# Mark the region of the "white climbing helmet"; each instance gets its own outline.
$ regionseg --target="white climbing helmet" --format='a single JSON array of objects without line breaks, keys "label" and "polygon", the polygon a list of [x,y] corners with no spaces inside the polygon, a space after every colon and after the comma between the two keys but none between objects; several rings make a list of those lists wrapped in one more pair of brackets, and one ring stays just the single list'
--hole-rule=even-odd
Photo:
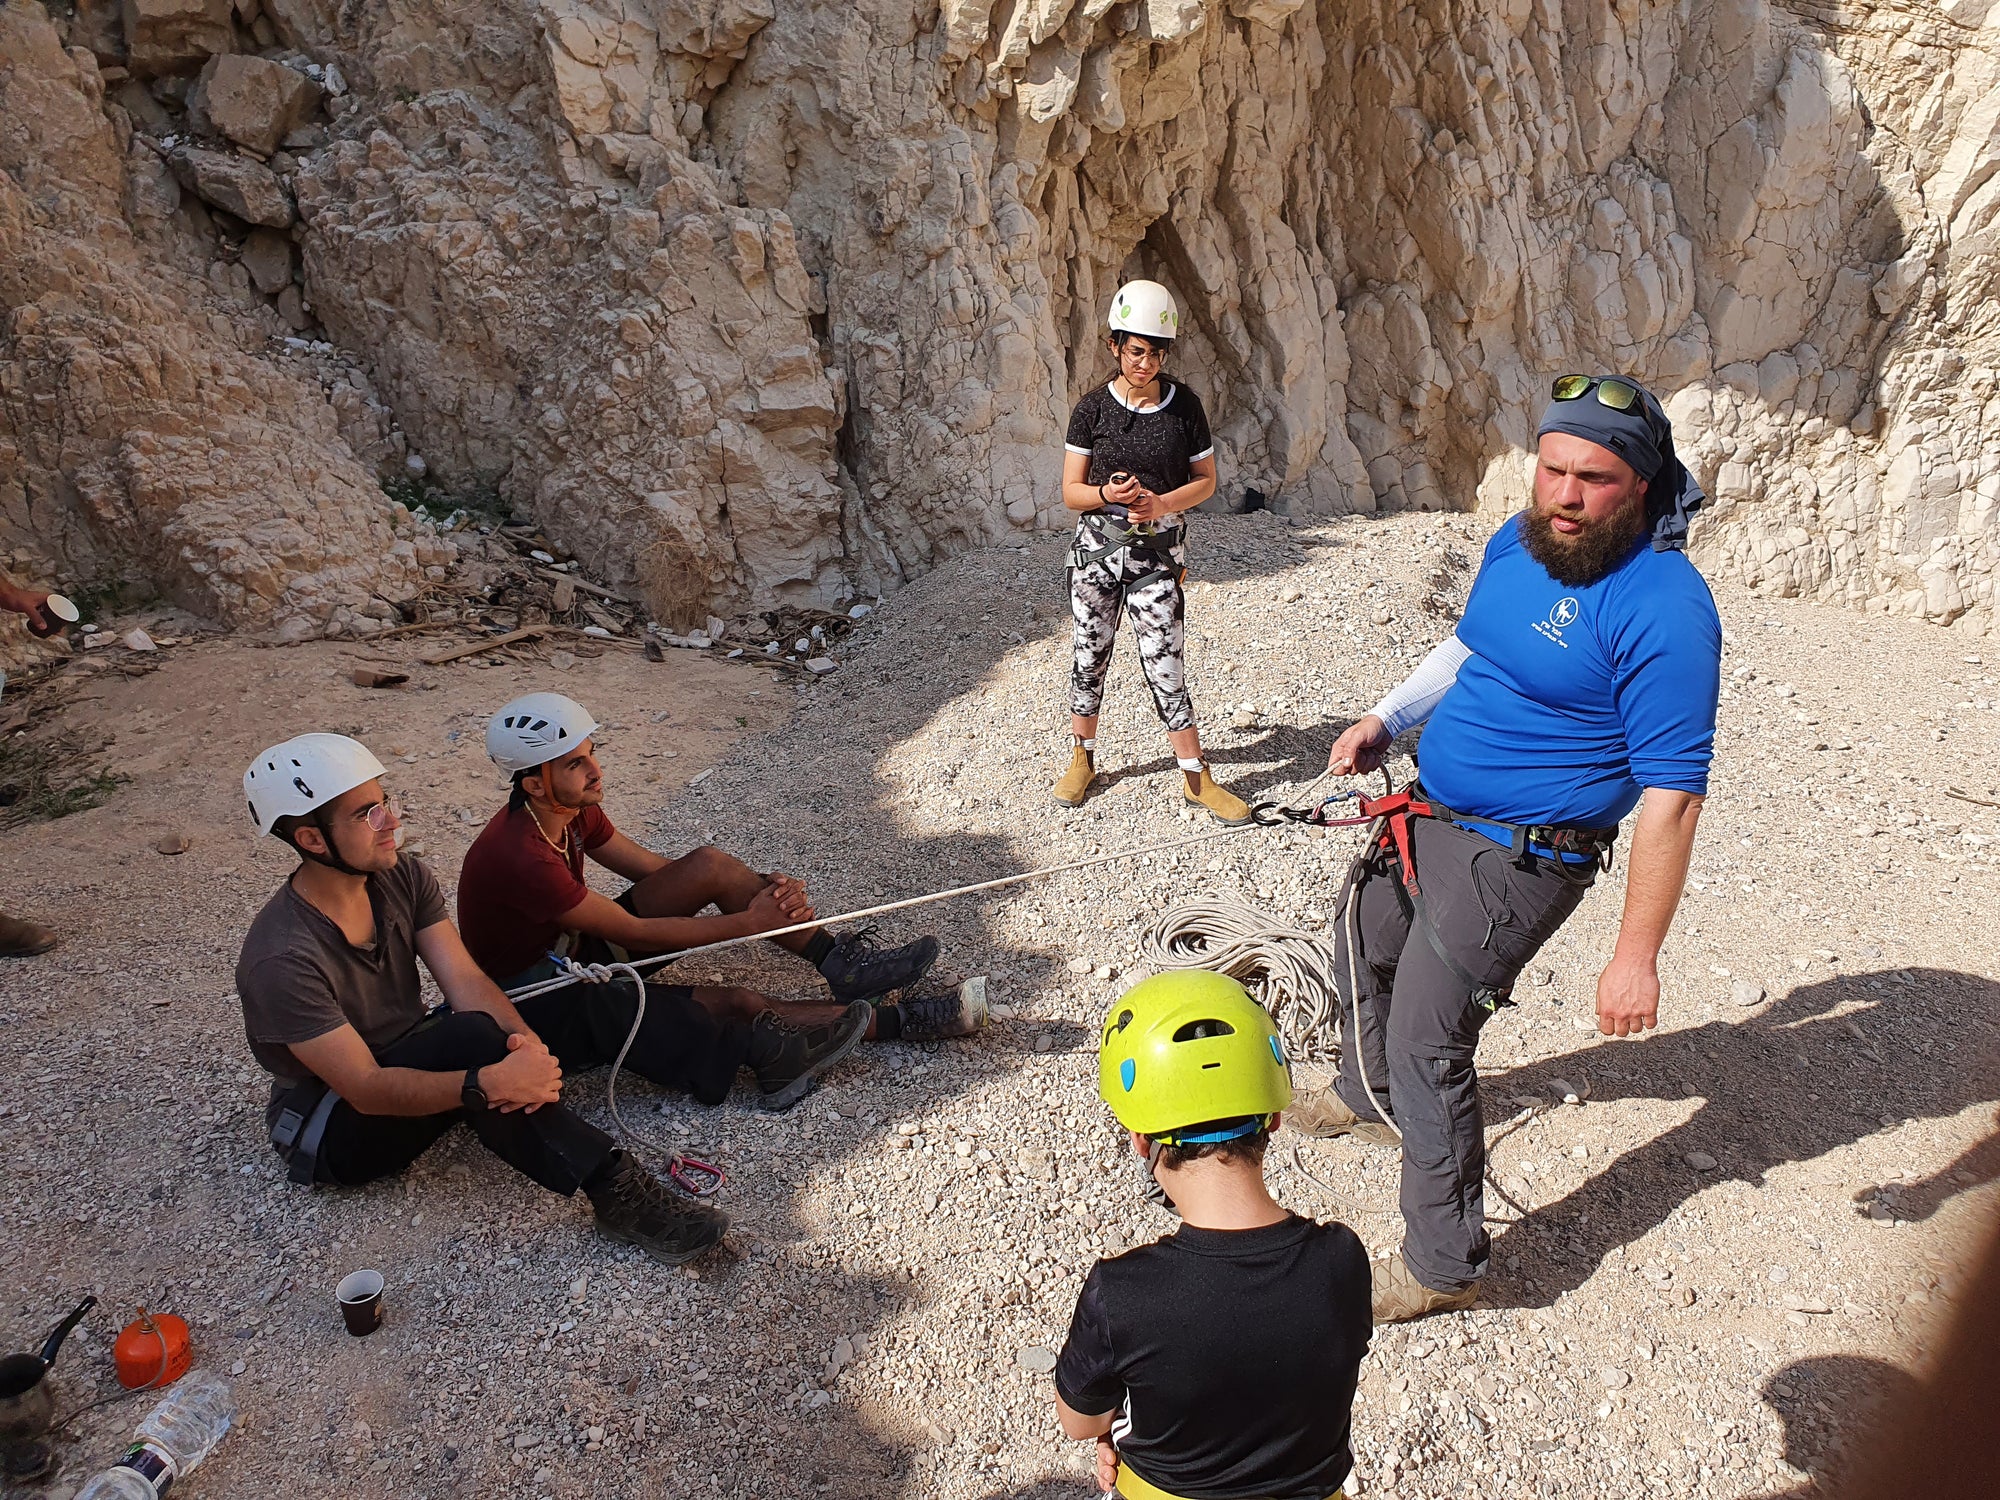
[{"label": "white climbing helmet", "polygon": [[242,779],[251,817],[261,834],[270,834],[277,819],[309,815],[347,791],[385,775],[384,767],[366,747],[348,736],[326,733],[307,733],[273,746],[255,758]]},{"label": "white climbing helmet", "polygon": [[1123,285],[1114,297],[1108,320],[1109,329],[1139,335],[1156,342],[1173,340],[1178,336],[1179,322],[1177,306],[1171,293],[1161,284],[1148,280],[1136,280]]},{"label": "white climbing helmet", "polygon": [[580,704],[562,694],[533,693],[511,701],[493,716],[486,729],[486,748],[489,756],[508,776],[534,770],[587,740],[600,726]]}]

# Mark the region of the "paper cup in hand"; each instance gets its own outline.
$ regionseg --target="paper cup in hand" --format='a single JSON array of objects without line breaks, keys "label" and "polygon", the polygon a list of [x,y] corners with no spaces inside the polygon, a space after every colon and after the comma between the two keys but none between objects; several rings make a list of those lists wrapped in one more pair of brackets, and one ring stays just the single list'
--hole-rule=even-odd
[{"label": "paper cup in hand", "polygon": [[348,1332],[358,1338],[374,1332],[381,1324],[384,1277],[376,1270],[360,1270],[346,1276],[336,1287],[336,1297]]},{"label": "paper cup in hand", "polygon": [[53,636],[80,618],[78,607],[65,596],[53,593],[46,596],[39,610],[29,616],[28,627],[32,634],[44,638]]}]

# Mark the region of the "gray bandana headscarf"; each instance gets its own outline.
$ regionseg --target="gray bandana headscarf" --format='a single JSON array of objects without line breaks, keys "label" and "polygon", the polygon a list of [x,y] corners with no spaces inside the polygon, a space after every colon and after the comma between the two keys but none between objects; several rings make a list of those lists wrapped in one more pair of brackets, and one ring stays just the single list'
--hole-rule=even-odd
[{"label": "gray bandana headscarf", "polygon": [[1706,495],[1675,453],[1671,424],[1658,400],[1634,379],[1617,377],[1639,389],[1645,409],[1620,412],[1601,403],[1595,388],[1576,400],[1551,402],[1545,410],[1536,438],[1555,432],[1576,436],[1604,447],[1619,455],[1648,483],[1647,510],[1653,523],[1652,546],[1654,551],[1685,550],[1691,516],[1706,502]]}]

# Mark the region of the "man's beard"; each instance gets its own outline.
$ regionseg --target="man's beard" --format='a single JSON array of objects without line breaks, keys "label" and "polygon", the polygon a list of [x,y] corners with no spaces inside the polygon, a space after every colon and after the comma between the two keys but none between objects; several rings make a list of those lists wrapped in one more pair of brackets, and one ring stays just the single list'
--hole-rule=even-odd
[{"label": "man's beard", "polygon": [[1583,529],[1570,537],[1554,531],[1551,514],[1532,504],[1523,516],[1523,543],[1527,551],[1560,584],[1571,589],[1591,586],[1622,565],[1647,529],[1648,519],[1643,494],[1635,494],[1625,509],[1599,522],[1583,520]]}]

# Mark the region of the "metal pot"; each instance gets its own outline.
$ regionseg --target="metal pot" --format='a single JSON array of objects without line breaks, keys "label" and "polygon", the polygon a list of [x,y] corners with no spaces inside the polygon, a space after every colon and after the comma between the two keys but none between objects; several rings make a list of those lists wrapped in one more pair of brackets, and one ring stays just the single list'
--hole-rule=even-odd
[{"label": "metal pot", "polygon": [[50,1334],[38,1352],[15,1353],[0,1359],[0,1446],[30,1443],[48,1430],[53,1418],[53,1395],[45,1377],[67,1336],[96,1303],[95,1296],[87,1296]]}]

